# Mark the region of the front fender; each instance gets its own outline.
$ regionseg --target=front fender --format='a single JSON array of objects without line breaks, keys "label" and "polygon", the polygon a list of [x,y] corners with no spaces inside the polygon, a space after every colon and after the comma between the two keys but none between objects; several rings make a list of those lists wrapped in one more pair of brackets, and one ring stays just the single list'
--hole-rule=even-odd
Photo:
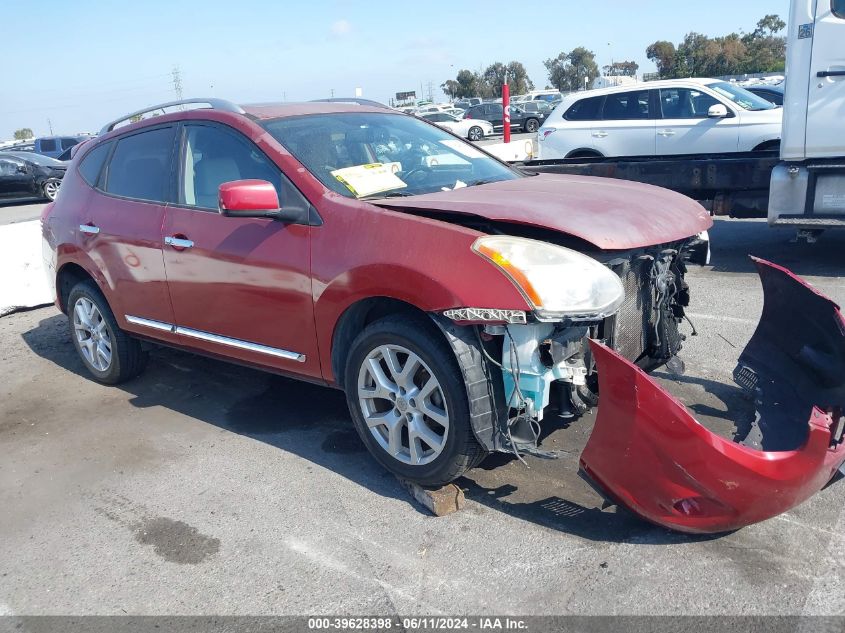
[{"label": "front fender", "polygon": [[755,259],[764,288],[765,302],[762,318],[735,371],[735,380],[755,395],[759,421],[742,445],[718,436],[699,424],[686,408],[637,367],[597,341],[591,342],[599,375],[600,403],[594,430],[581,457],[581,468],[607,495],[649,521],[687,533],[715,533],[729,531],[773,517],[803,502],[829,482],[845,459],[842,437],[842,412],[845,401],[845,323],[838,306],[784,268]]}]

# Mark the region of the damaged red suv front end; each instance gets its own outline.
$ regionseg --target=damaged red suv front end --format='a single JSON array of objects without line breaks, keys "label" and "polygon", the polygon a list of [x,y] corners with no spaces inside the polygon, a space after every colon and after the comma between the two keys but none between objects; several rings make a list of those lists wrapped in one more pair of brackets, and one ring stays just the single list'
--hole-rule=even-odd
[{"label": "damaged red suv front end", "polygon": [[845,460],[842,411],[845,400],[845,323],[838,306],[786,269],[755,258],[766,298],[762,317],[754,335],[741,356],[733,378],[754,397],[757,415],[751,431],[740,443],[723,438],[704,427],[679,402],[638,367],[596,340],[591,343],[598,370],[601,400],[595,428],[581,458],[581,469],[607,496],[647,520],[672,529],[693,533],[716,533],[734,530],[785,512],[815,494],[829,482]]}]

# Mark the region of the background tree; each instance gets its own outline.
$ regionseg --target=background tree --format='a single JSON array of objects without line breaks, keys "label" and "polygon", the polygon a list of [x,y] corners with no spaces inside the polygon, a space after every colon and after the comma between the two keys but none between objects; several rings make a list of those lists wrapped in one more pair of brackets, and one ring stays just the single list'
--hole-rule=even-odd
[{"label": "background tree", "polygon": [[633,61],[621,61],[619,62],[614,62],[611,64],[603,67],[604,76],[621,76],[636,77],[639,67],[637,63]]},{"label": "background tree", "polygon": [[501,97],[502,86],[505,81],[507,70],[507,66],[500,62],[495,62],[487,67],[483,73],[482,78],[484,83],[493,97]]},{"label": "background tree", "polygon": [[524,94],[534,89],[534,84],[529,77],[523,63],[516,61],[511,61],[507,66],[507,79],[511,95],[517,95]]},{"label": "background tree", "polygon": [[458,93],[460,92],[461,86],[456,80],[449,79],[440,86],[444,93],[452,100],[458,97]]},{"label": "background tree", "polygon": [[22,128],[14,131],[14,140],[26,140],[34,137],[33,131],[29,128]]},{"label": "background tree", "polygon": [[674,44],[665,40],[655,42],[648,47],[646,51],[648,59],[656,64],[659,76],[662,79],[674,77],[674,71],[677,51]]},{"label": "background tree", "polygon": [[785,22],[776,15],[767,15],[759,21],[756,28],[753,32],[742,37],[742,41],[747,48],[747,52],[744,72],[777,72],[785,70],[786,37],[776,35],[786,27]]},{"label": "background tree", "polygon": [[583,47],[578,47],[567,53],[561,52],[557,57],[543,61],[549,74],[550,83],[557,89],[563,92],[571,92],[584,89],[585,85],[589,86],[599,74],[599,70],[595,60],[595,53]]}]

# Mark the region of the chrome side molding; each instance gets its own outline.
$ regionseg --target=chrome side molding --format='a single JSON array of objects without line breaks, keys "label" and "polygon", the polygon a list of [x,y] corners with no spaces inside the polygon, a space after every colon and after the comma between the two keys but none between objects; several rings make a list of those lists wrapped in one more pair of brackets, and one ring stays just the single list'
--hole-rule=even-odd
[{"label": "chrome side molding", "polygon": [[131,324],[159,331],[164,331],[182,335],[191,338],[244,350],[260,353],[275,357],[302,363],[306,362],[306,356],[299,353],[223,336],[177,325],[130,315],[125,315],[126,320]]}]

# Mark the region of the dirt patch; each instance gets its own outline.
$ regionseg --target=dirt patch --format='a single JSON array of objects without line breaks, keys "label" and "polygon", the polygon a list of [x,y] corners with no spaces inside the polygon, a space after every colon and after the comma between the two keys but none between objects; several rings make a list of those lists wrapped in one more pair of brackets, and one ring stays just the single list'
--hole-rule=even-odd
[{"label": "dirt patch", "polygon": [[135,528],[135,538],[140,543],[153,546],[155,553],[170,562],[181,564],[198,564],[219,551],[220,545],[219,539],[207,536],[201,533],[194,527],[183,522],[164,517],[156,517],[144,521]]}]

